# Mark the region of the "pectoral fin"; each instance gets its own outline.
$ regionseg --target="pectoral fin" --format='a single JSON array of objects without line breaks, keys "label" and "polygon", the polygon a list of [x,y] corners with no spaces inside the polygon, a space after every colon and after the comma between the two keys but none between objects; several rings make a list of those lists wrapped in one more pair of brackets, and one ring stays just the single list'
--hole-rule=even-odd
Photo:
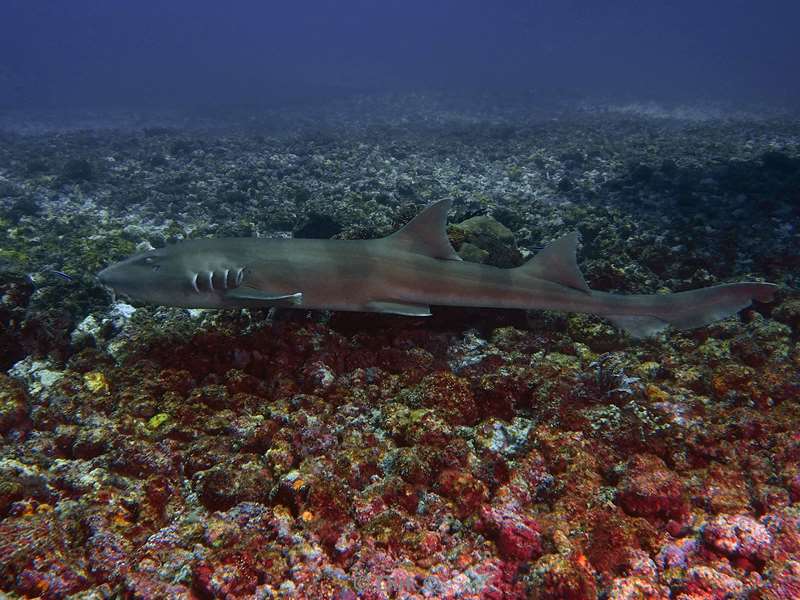
[{"label": "pectoral fin", "polygon": [[225,299],[257,303],[262,303],[266,305],[299,304],[302,302],[303,295],[300,291],[290,294],[274,294],[253,288],[243,286],[225,292]]},{"label": "pectoral fin", "polygon": [[430,307],[426,305],[419,305],[407,303],[384,301],[374,301],[367,304],[367,309],[374,312],[387,313],[408,316],[431,316]]}]

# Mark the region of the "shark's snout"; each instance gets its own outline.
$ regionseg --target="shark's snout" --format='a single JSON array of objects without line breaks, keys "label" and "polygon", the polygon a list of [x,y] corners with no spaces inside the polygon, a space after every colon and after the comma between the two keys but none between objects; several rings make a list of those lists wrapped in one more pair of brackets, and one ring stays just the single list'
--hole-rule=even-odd
[{"label": "shark's snout", "polygon": [[100,283],[109,293],[113,302],[115,302],[118,296],[117,294],[117,290],[114,284],[114,264],[101,270],[97,273],[97,277]]},{"label": "shark's snout", "polygon": [[100,282],[104,285],[108,287],[113,287],[115,277],[114,276],[115,268],[115,264],[105,268],[98,272],[97,276]]},{"label": "shark's snout", "polygon": [[[175,306],[182,306],[187,303],[185,298],[188,294],[193,302],[197,299],[193,298],[200,292],[194,292],[189,285],[191,279],[184,275],[182,267],[172,268],[156,261],[155,257],[149,254],[142,254],[114,263],[99,271],[96,276],[100,284],[113,293],[114,297],[124,297],[136,301]],[[206,306],[216,301],[216,295],[206,294],[200,299],[205,301]]]},{"label": "shark's snout", "polygon": [[131,279],[131,275],[122,263],[115,263],[98,272],[97,277],[101,285],[114,292],[125,293],[132,283]]}]

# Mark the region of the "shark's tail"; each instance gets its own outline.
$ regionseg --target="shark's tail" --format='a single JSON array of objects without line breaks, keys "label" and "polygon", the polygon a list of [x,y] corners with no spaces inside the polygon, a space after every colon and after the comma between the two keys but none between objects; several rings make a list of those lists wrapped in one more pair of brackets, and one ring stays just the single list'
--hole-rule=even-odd
[{"label": "shark's tail", "polygon": [[592,291],[592,295],[613,297],[620,306],[635,310],[638,314],[606,314],[605,316],[633,337],[645,337],[656,333],[669,325],[678,329],[693,329],[730,316],[751,305],[753,300],[764,302],[771,301],[777,288],[774,284],[754,282],[746,282],[719,285],[696,290],[660,295],[626,296],[622,297],[609,295]]},{"label": "shark's tail", "polygon": [[751,305],[752,301],[770,302],[778,286],[769,283],[751,282],[724,284],[696,290],[667,294],[645,295],[620,295],[590,290],[576,262],[577,234],[573,232],[565,235],[550,244],[519,269],[527,275],[554,282],[584,293],[591,297],[592,301],[582,304],[590,311],[605,317],[634,337],[644,337],[652,335],[670,325],[678,329],[690,329],[700,327],[732,315]]}]

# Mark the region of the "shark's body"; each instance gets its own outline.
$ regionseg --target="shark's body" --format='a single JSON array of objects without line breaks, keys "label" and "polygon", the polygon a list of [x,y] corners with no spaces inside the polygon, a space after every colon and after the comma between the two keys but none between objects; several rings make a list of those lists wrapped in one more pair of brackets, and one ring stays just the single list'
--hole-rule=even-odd
[{"label": "shark's body", "polygon": [[657,295],[617,295],[589,290],[575,262],[576,234],[568,234],[546,247],[525,265],[511,270],[462,261],[448,242],[445,229],[448,200],[429,206],[399,232],[385,238],[364,241],[232,238],[185,241],[166,248],[139,254],[105,269],[98,275],[103,283],[133,298],[163,305],[204,308],[285,306],[293,308],[380,312],[416,316],[430,316],[430,305],[560,310],[604,315],[635,336],[649,335],[670,324],[679,328],[697,327],[732,314],[750,305],[752,300],[770,301],[776,286],[757,282],[728,284],[681,293]]}]

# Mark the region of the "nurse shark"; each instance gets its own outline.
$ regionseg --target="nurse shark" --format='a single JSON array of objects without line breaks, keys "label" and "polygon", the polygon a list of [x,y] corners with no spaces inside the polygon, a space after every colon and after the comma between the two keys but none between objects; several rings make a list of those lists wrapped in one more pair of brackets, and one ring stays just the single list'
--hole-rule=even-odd
[{"label": "nurse shark", "polygon": [[446,220],[451,201],[444,199],[425,208],[404,227],[387,237],[365,240],[225,238],[182,241],[169,246],[141,253],[103,269],[98,276],[103,285],[136,300],[159,305],[193,308],[282,307],[388,313],[417,317],[430,316],[430,306],[488,307],[522,309],[547,309],[595,314],[607,318],[634,337],[647,337],[669,326],[679,329],[697,328],[739,312],[755,301],[770,302],[778,286],[759,282],[732,283],[675,293],[647,295],[622,295],[590,290],[576,262],[577,232],[569,233],[550,243],[522,266],[508,269],[462,261],[446,237]]}]

